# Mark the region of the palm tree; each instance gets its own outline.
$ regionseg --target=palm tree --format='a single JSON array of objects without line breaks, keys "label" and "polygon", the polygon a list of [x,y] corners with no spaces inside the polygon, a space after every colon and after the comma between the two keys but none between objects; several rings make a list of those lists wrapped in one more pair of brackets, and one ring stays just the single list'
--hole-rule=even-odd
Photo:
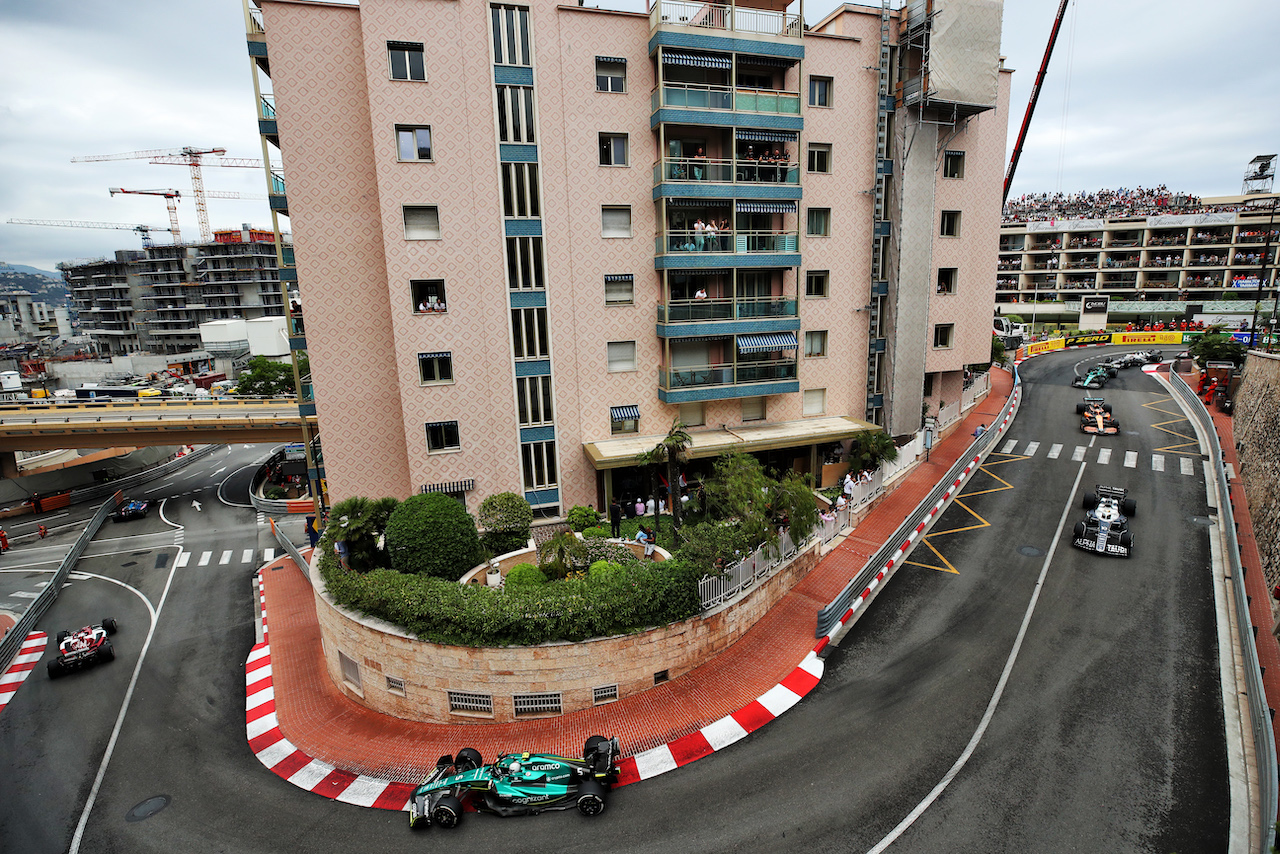
[{"label": "palm tree", "polygon": [[850,453],[851,459],[864,470],[875,468],[883,461],[896,461],[898,454],[898,450],[891,437],[885,432],[881,430],[858,433]]},{"label": "palm tree", "polygon": [[[636,464],[648,468],[650,475],[650,496],[656,496],[658,492],[659,476],[660,467],[665,459],[657,453],[662,447],[661,443],[653,449],[641,453],[636,456]],[[655,498],[655,535],[660,533],[660,514],[657,507]]]},{"label": "palm tree", "polygon": [[677,417],[663,440],[653,449],[665,459],[667,468],[669,492],[668,501],[673,518],[673,530],[678,531],[681,524],[680,466],[688,460],[688,448],[693,440],[683,424]]}]

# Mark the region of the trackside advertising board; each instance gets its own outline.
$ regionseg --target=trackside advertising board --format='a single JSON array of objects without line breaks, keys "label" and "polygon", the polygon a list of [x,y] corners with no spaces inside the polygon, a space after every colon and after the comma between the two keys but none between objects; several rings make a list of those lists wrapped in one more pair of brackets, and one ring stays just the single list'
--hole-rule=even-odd
[{"label": "trackside advertising board", "polygon": [[1112,343],[1129,345],[1150,344],[1178,344],[1183,342],[1183,333],[1164,331],[1160,332],[1136,332],[1114,333],[1112,337]]},{"label": "trackside advertising board", "polygon": [[1024,356],[1030,356],[1061,349],[1065,346],[1063,338],[1052,339],[1052,340],[1034,343],[1023,348]]},{"label": "trackside advertising board", "polygon": [[1070,347],[1092,345],[1109,344],[1112,340],[1112,334],[1104,332],[1089,334],[1082,334],[1067,336],[1063,339],[1065,347]]}]

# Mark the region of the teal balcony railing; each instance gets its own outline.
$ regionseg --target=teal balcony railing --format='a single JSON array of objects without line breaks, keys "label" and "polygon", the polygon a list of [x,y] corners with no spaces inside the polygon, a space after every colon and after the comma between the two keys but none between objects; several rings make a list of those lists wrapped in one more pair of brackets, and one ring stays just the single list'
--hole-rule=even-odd
[{"label": "teal balcony railing", "polygon": [[660,26],[679,26],[711,31],[724,31],[752,35],[777,36],[800,38],[804,29],[799,15],[780,11],[698,2],[691,0],[656,0],[650,13],[651,29],[656,29]]},{"label": "teal balcony railing", "polygon": [[800,96],[798,92],[684,82],[665,82],[651,91],[651,112],[663,108],[699,109],[767,114],[800,115]]},{"label": "teal balcony railing", "polygon": [[798,162],[762,162],[757,160],[696,158],[684,157],[666,157],[653,164],[653,179],[655,185],[665,182],[688,182],[758,184],[765,183],[798,185],[800,172]]},{"label": "teal balcony railing", "polygon": [[743,254],[798,252],[798,231],[752,231],[734,230],[718,232],[710,238],[706,233],[689,230],[670,230],[655,237],[655,255],[695,253]]},{"label": "teal balcony railing", "polygon": [[797,379],[797,362],[795,358],[781,360],[742,362],[724,364],[658,369],[659,388],[668,391],[695,387],[726,386],[793,380]]},{"label": "teal balcony railing", "polygon": [[286,195],[286,189],[285,180],[282,173],[274,170],[270,171],[270,189],[269,191],[271,195]]},{"label": "teal balcony railing", "polygon": [[798,304],[796,299],[781,297],[765,297],[767,298],[674,300],[657,306],[657,322],[665,323],[697,322],[723,320],[786,318],[798,317]]}]

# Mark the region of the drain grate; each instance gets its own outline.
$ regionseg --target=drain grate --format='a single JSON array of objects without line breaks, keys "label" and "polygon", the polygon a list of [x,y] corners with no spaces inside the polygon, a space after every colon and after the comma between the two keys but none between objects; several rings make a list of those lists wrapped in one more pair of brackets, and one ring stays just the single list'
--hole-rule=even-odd
[{"label": "drain grate", "polygon": [[1018,548],[1018,552],[1022,555],[1030,557],[1039,557],[1044,556],[1048,553],[1040,548],[1028,545],[1025,545]]},{"label": "drain grate", "polygon": [[127,822],[136,822],[144,820],[153,816],[169,805],[171,798],[166,795],[158,795],[147,799],[134,806],[127,812],[125,818]]}]

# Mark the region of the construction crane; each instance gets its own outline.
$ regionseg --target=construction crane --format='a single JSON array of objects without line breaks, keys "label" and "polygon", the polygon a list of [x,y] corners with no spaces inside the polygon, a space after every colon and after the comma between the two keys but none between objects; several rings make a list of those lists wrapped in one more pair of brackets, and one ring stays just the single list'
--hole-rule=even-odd
[{"label": "construction crane", "polygon": [[96,162],[131,159],[170,158],[162,161],[154,160],[152,162],[174,162],[189,166],[191,175],[192,187],[200,228],[202,242],[210,242],[212,237],[201,170],[202,158],[207,155],[225,156],[226,148],[197,148],[188,146],[177,149],[148,150],[104,155],[95,155],[72,158],[72,162]]},{"label": "construction crane", "polygon": [[120,188],[109,188],[109,192],[112,197],[117,194],[129,194],[162,196],[166,202],[170,223],[170,230],[175,244],[181,242],[180,230],[176,207],[176,202],[180,200],[180,192],[174,189],[135,190]]},{"label": "construction crane", "polygon": [[243,193],[231,191],[211,191],[206,191],[207,197],[212,198],[227,199],[250,200],[262,201],[270,198],[265,194]]},{"label": "construction crane", "polygon": [[1041,88],[1069,0],[1060,0],[1060,2],[1043,59],[1031,90],[1028,106],[1018,135],[1004,181],[1002,203],[1007,200],[1014,175],[1016,171],[1031,119],[1035,110]]},{"label": "construction crane", "polygon": [[140,235],[144,247],[150,247],[152,243],[151,232],[170,232],[170,229],[153,226],[116,223],[77,221],[10,218],[7,223],[42,226],[126,230],[134,231]]}]

